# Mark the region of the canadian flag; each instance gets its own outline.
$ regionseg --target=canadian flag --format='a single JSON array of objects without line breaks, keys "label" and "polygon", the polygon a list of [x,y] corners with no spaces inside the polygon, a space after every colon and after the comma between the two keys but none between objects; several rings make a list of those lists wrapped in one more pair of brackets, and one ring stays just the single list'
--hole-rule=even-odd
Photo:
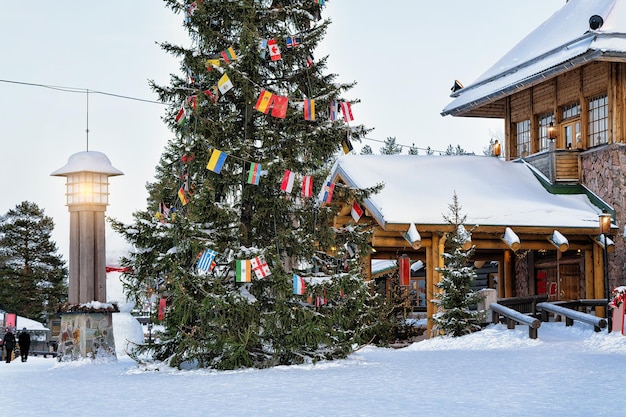
[{"label": "canadian flag", "polygon": [[269,51],[271,60],[274,61],[281,60],[281,55],[279,47],[278,47],[276,39],[269,39],[267,43],[267,44]]}]

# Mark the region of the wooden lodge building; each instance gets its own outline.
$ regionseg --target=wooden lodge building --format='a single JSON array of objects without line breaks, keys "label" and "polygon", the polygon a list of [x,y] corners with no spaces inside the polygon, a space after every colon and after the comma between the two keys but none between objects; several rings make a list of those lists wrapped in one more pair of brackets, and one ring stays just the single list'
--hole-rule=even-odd
[{"label": "wooden lodge building", "polygon": [[[484,262],[497,263],[497,271],[487,285],[495,287],[499,298],[547,294],[551,300],[598,299],[606,297],[606,278],[610,288],[623,283],[626,254],[623,229],[626,216],[626,0],[568,0],[562,8],[519,43],[472,84],[464,87],[456,81],[450,104],[443,109],[442,116],[497,118],[503,120],[505,136],[501,154],[495,157],[479,156],[346,155],[338,160],[331,174],[333,181],[359,188],[385,183],[383,191],[362,202],[366,214],[359,221],[370,221],[374,226],[372,259],[398,259],[403,253],[425,265],[425,277],[411,280],[411,288],[423,287],[428,295],[435,292],[449,225],[443,220],[455,192],[472,232],[476,266]],[[606,252],[601,238],[600,215],[604,210],[612,216],[612,223]],[[336,219],[337,226],[351,222],[349,203]],[[412,224],[420,239],[410,244],[405,236]],[[434,312],[432,304],[426,303],[429,317]],[[609,267],[605,277],[605,261]],[[602,307],[597,313],[606,314]]]}]

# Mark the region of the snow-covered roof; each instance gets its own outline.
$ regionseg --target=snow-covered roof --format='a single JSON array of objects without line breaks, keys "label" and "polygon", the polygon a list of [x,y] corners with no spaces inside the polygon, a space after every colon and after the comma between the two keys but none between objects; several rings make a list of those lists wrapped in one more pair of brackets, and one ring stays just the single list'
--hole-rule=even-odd
[{"label": "snow-covered roof", "polygon": [[368,211],[383,228],[388,224],[447,224],[443,217],[449,214],[449,208],[455,191],[463,214],[467,216],[467,225],[493,226],[526,226],[584,228],[597,228],[600,209],[593,204],[585,194],[552,194],[545,189],[526,163],[504,161],[494,157],[468,155],[458,156],[372,155],[346,155],[339,158],[332,169],[331,178],[336,182],[339,175],[350,187],[364,189],[384,182],[383,190],[363,202]]},{"label": "snow-covered roof", "polygon": [[[453,93],[454,100],[443,109],[441,115],[458,114],[499,99],[531,84],[588,62],[608,57],[615,59],[626,59],[626,2],[622,0],[570,0],[558,11],[514,47],[473,83]],[[600,16],[603,20],[602,26],[594,30],[590,29],[590,20],[591,16]]]},{"label": "snow-covered roof", "polygon": [[[16,325],[15,330],[20,331],[25,328],[29,331],[51,331],[41,323],[31,319],[18,315],[16,319]],[[0,314],[4,314],[4,312],[0,313]]]},{"label": "snow-covered roof", "polygon": [[123,172],[112,166],[112,165],[109,159],[104,153],[96,151],[82,151],[69,156],[67,164],[60,168],[50,174],[52,176],[67,176],[68,174],[82,172],[92,172],[106,174],[110,176],[123,175]]}]

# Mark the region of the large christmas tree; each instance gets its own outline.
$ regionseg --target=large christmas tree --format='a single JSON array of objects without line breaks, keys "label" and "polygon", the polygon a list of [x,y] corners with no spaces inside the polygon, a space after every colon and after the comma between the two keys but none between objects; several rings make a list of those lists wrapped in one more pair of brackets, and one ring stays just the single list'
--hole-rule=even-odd
[{"label": "large christmas tree", "polygon": [[334,83],[337,75],[326,73],[326,58],[312,57],[330,22],[322,18],[324,0],[165,1],[168,7],[183,16],[193,45],[186,47],[165,43],[163,48],[181,59],[181,75],[172,75],[170,86],[152,85],[162,101],[171,104],[166,119],[176,135],[168,144],[157,167],[156,181],[149,185],[148,210],[135,213],[134,224],[112,223],[138,250],[122,261],[133,270],[125,278],[125,287],[138,303],[146,303],[165,329],[155,342],[138,349],[153,353],[157,360],[168,360],[173,367],[185,364],[222,369],[260,367],[345,357],[356,346],[390,330],[390,316],[385,313],[380,298],[372,296],[360,273],[360,257],[368,252],[368,229],[360,224],[331,228],[338,201],[357,201],[373,190],[352,190],[327,182],[326,175],[334,157],[366,133],[365,127],[352,125],[351,103],[342,95],[353,86]]}]

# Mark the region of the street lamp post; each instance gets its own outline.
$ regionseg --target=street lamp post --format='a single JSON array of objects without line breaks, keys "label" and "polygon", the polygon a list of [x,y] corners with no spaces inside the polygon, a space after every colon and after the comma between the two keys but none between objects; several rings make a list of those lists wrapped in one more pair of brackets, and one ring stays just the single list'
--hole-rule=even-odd
[{"label": "street lamp post", "polygon": [[86,151],[76,153],[70,156],[66,165],[51,173],[52,176],[66,177],[66,202],[70,216],[70,238],[68,303],[59,310],[61,317],[61,328],[58,353],[61,360],[75,360],[89,357],[104,356],[115,357],[115,349],[112,324],[112,313],[118,311],[116,304],[107,304],[106,285],[105,214],[109,193],[109,177],[124,174],[119,170],[114,168],[106,155],[96,151]]},{"label": "street lamp post", "polygon": [[106,302],[105,222],[104,215],[108,203],[109,189],[108,178],[112,176],[123,175],[121,171],[113,167],[105,154],[94,151],[77,152],[70,156],[66,165],[53,172],[51,176],[61,176],[66,177],[66,201],[70,215],[69,293],[68,300],[70,304],[88,303],[92,301]]},{"label": "street lamp post", "polygon": [[612,320],[609,308],[609,301],[610,293],[609,282],[608,259],[608,238],[607,236],[610,231],[611,227],[611,214],[604,212],[599,215],[599,222],[601,235],[603,246],[603,259],[604,279],[604,283],[605,297],[607,301],[606,312],[608,327],[608,332],[611,332]]}]

